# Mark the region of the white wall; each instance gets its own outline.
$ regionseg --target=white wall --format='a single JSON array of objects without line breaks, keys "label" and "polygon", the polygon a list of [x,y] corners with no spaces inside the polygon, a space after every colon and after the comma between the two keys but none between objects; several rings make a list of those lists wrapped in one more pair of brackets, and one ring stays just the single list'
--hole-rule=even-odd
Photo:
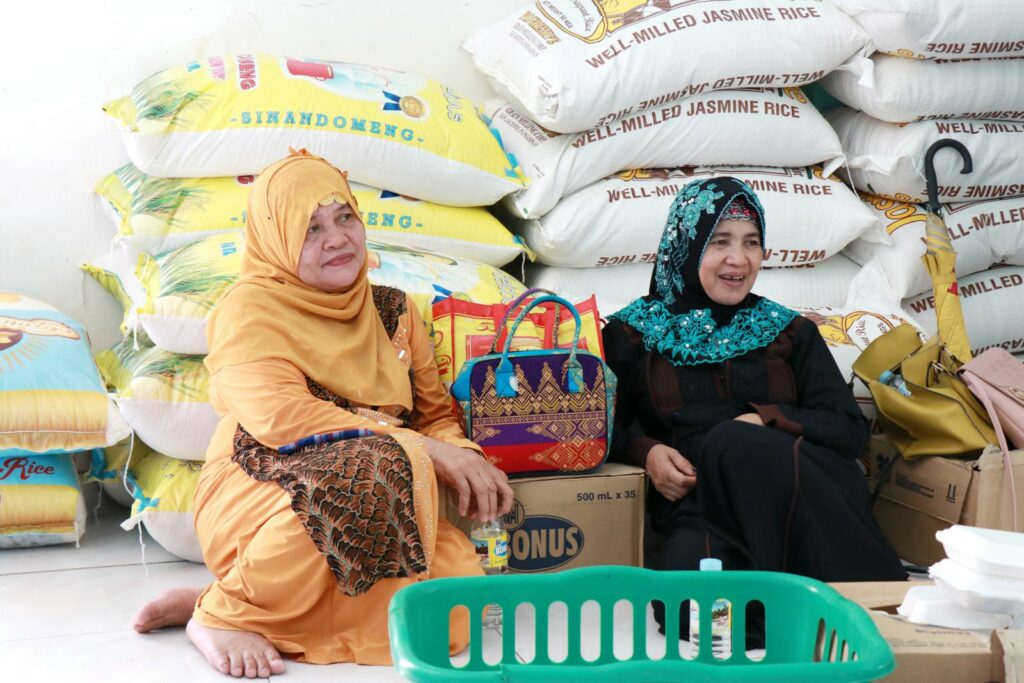
[{"label": "white wall", "polygon": [[77,266],[107,252],[115,227],[102,216],[91,190],[98,178],[127,162],[116,123],[100,110],[104,103],[127,94],[136,83],[156,71],[203,57],[247,51],[372,64],[417,73],[446,83],[478,104],[493,93],[460,45],[476,29],[519,8],[526,0],[221,0],[152,2],[148,0],[40,0],[5,5],[0,15],[0,288],[43,300],[80,320],[87,327],[95,351],[119,339],[120,306]]}]

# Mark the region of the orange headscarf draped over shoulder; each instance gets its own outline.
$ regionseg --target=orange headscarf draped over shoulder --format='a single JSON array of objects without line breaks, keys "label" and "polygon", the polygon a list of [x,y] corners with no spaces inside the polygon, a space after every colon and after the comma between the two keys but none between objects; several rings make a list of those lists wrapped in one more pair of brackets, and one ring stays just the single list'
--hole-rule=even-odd
[{"label": "orange headscarf draped over shoulder", "polygon": [[366,258],[354,284],[342,293],[328,293],[303,283],[296,273],[310,218],[320,202],[333,195],[341,197],[358,213],[358,206],[344,174],[325,160],[301,150],[266,168],[251,187],[240,278],[217,305],[208,322],[207,337],[210,351],[205,363],[213,376],[221,369],[253,361],[280,360],[296,365],[305,375],[335,393],[356,402],[370,406],[397,405],[413,408],[407,367],[400,361],[377,313],[367,277]]}]

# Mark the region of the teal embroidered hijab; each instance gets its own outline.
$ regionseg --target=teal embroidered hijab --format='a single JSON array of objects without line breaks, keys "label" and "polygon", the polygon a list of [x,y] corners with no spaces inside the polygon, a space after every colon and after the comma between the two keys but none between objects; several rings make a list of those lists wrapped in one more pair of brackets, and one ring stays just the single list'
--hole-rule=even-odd
[{"label": "teal embroidered hijab", "polygon": [[763,251],[765,243],[765,224],[763,207],[750,187],[738,179],[723,176],[691,182],[678,193],[670,209],[657,254],[648,295],[636,300],[610,317],[628,324],[640,333],[648,350],[659,352],[676,365],[714,364],[768,346],[799,314],[770,300],[751,294],[736,306],[723,305],[710,298],[700,283],[699,272],[705,250],[719,222],[725,218],[748,220],[758,225]]}]

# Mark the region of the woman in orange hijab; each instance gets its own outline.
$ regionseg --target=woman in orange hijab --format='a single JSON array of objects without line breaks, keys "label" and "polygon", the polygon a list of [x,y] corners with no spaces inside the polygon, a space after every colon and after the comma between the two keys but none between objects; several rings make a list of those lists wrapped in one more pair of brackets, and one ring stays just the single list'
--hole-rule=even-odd
[{"label": "woman in orange hijab", "polygon": [[[265,169],[251,189],[241,277],[215,309],[208,326],[211,397],[222,418],[210,445],[194,501],[196,527],[206,564],[217,579],[203,591],[175,590],[142,609],[135,628],[144,631],[188,619],[188,635],[218,671],[235,676],[263,677],[284,671],[282,654],[313,663],[391,664],[386,613],[392,594],[405,585],[431,577],[476,575],[482,572],[471,542],[438,514],[437,480],[458,491],[460,514],[487,520],[510,510],[513,496],[505,475],[487,462],[453,417],[434,362],[432,345],[416,308],[402,291],[368,283],[365,230],[344,173],[302,150]],[[452,621],[450,644],[454,653],[466,645],[467,623]]]}]

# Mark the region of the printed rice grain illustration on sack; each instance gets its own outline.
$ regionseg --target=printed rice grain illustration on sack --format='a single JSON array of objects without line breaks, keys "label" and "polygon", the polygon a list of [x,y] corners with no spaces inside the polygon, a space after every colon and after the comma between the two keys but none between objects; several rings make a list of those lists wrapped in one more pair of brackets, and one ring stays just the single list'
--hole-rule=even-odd
[{"label": "printed rice grain illustration on sack", "polygon": [[[147,175],[128,164],[103,177],[94,188],[118,230],[115,242],[133,256],[143,251],[153,255],[176,249],[215,234],[239,230],[245,226],[249,188],[256,176],[209,178],[161,178]],[[370,239],[472,259],[495,266],[502,266],[524,253],[525,246],[485,209],[472,207],[449,207],[350,182]]]},{"label": "printed rice grain illustration on sack", "polygon": [[862,28],[828,2],[776,0],[735,0],[725,3],[694,0],[536,0],[473,35],[463,46],[472,54],[476,67],[488,77],[500,95],[544,127],[563,134],[583,131],[641,113],[655,111],[676,100],[717,91],[754,87],[791,87],[816,81],[862,49],[869,40]]},{"label": "printed rice grain illustration on sack", "polygon": [[130,432],[108,396],[91,353],[85,328],[78,321],[49,305],[18,293],[0,290],[0,457],[11,454],[68,452],[102,447],[125,438]]},{"label": "printed rice grain illustration on sack", "polygon": [[[931,280],[921,260],[925,252],[925,236],[926,210],[917,204],[864,194],[863,201],[876,214],[877,222],[871,231],[852,243],[844,250],[844,254],[863,265],[875,257],[882,263],[890,283],[901,298],[932,291]],[[1024,265],[1024,197],[1011,198],[944,205],[945,223],[952,243],[957,252],[956,271],[960,278],[991,268],[994,264]],[[879,237],[889,235],[892,245],[881,244]],[[873,231],[874,241],[866,241]]]},{"label": "printed rice grain illustration on sack", "polygon": [[914,59],[958,59],[1024,56],[1024,5],[1017,0],[834,0],[835,5],[858,22],[869,34],[874,48],[881,52]]},{"label": "printed rice grain illustration on sack", "polygon": [[1020,171],[1021,151],[1024,147],[1024,123],[998,121],[952,120],[926,121],[903,124],[883,122],[844,106],[825,113],[837,133],[847,156],[850,177],[857,190],[890,198],[919,203],[927,199],[924,164],[927,149],[936,139],[949,138],[964,144],[975,164],[970,175],[960,175],[961,161],[956,154],[938,154],[934,160],[938,180],[938,196],[941,202],[962,202],[1024,195],[1024,183]]},{"label": "printed rice grain illustration on sack", "polygon": [[352,181],[451,206],[486,206],[524,185],[525,178],[469,102],[445,85],[416,75],[372,66],[261,55],[242,54],[228,57],[212,57],[158,72],[136,86],[130,95],[107,104],[103,109],[122,123],[124,144],[134,165],[147,174],[164,177],[218,177],[256,174],[292,149],[305,147],[349,172]]},{"label": "printed rice grain illustration on sack", "polygon": [[758,193],[771,226],[769,248],[763,265],[770,268],[803,265],[824,261],[838,253],[842,248],[874,227],[874,217],[853,192],[835,175],[826,176],[820,167],[786,168],[721,166],[629,170],[601,180],[564,198],[542,218],[523,222],[519,230],[540,262],[546,265],[582,268],[653,262],[668,210],[677,192],[693,179],[726,175],[743,180]]},{"label": "printed rice grain illustration on sack", "polygon": [[209,376],[201,356],[177,354],[155,347],[142,347],[135,349],[132,339],[127,339],[98,354],[96,360],[107,384],[115,394],[115,400],[124,418],[143,442],[152,449],[173,458],[202,461],[219,419],[209,399]]},{"label": "printed rice grain illustration on sack", "polygon": [[[136,313],[139,326],[158,347],[180,354],[207,354],[206,320],[226,291],[239,278],[244,242],[242,232],[236,231],[210,237],[156,257],[141,253],[135,267],[127,272],[111,273],[98,264],[83,266],[102,284],[130,281],[129,290],[143,292],[142,300],[133,300],[129,304]],[[525,290],[524,286],[506,273],[488,265],[388,244],[368,242],[369,255],[368,278],[372,284],[389,286],[401,289],[411,296],[426,323],[431,322],[431,303],[453,294],[478,303],[498,303],[510,301]],[[169,455],[174,453],[156,448]]]},{"label": "printed rice grain illustration on sack", "polygon": [[836,134],[799,88],[768,90],[754,89],[717,92],[674,101],[652,111],[638,114],[576,134],[559,135],[544,129],[501,99],[491,99],[484,105],[491,124],[499,133],[507,150],[514,154],[531,180],[530,186],[505,200],[511,212],[524,218],[539,218],[553,209],[560,199],[611,175],[630,169],[733,165],[789,168],[823,164],[826,175],[831,174],[845,158]]},{"label": "printed rice grain illustration on sack", "polygon": [[[1024,352],[1024,328],[1020,313],[1024,308],[1024,266],[1000,266],[958,279],[958,289],[968,336],[972,352],[975,356],[990,348],[999,347],[1011,353]],[[929,336],[937,332],[934,298],[930,292],[907,298],[903,303],[904,308],[919,321]]]},{"label": "printed rice grain illustration on sack", "polygon": [[864,80],[860,69],[838,70],[826,75],[821,83],[826,91],[840,101],[879,120],[896,123],[940,119],[970,119],[1024,121],[1024,55],[1014,58],[954,60],[945,59],[925,60],[875,54],[868,67],[874,76]]}]

